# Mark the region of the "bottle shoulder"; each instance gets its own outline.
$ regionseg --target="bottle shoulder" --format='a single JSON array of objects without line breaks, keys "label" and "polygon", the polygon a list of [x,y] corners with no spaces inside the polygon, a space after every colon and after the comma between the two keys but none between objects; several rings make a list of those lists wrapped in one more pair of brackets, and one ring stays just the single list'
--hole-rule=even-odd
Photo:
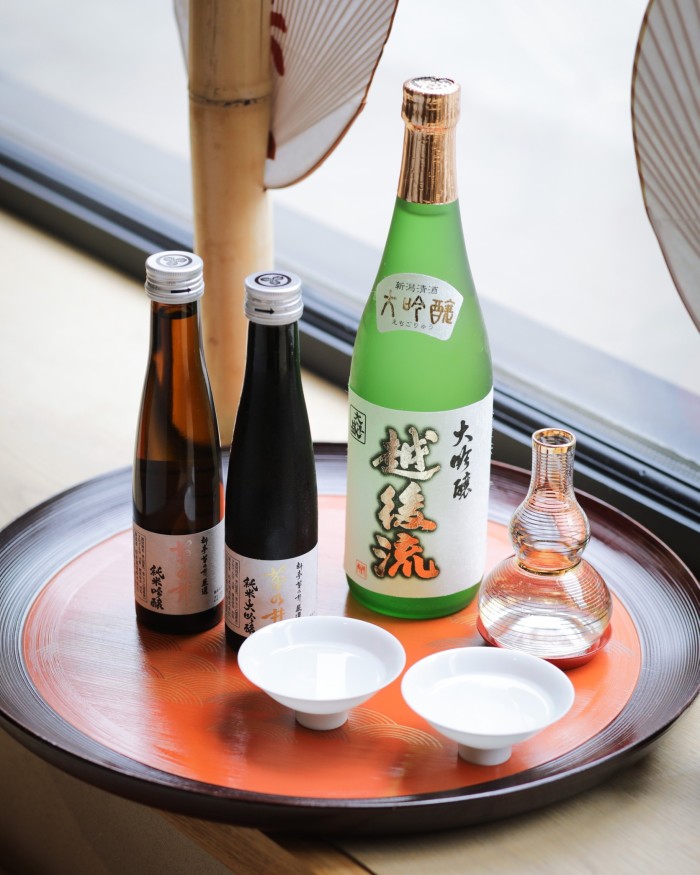
[{"label": "bottle shoulder", "polygon": [[459,202],[455,201],[448,204],[415,204],[397,198],[394,208],[386,241],[374,285],[389,274],[407,272],[436,276],[458,287],[473,286],[462,226]]}]

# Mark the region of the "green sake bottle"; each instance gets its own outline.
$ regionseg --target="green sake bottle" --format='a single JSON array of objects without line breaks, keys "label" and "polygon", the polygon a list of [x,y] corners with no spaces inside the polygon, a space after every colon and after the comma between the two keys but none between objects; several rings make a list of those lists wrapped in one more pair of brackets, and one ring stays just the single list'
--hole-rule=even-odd
[{"label": "green sake bottle", "polygon": [[492,426],[493,379],[488,341],[465,249],[456,185],[455,133],[459,112],[460,86],[447,78],[421,77],[404,83],[402,115],[406,125],[398,195],[380,267],[356,336],[349,382],[349,424],[345,570],[352,595],[366,607],[384,614],[415,619],[448,615],[466,606],[475,595],[485,567]]}]

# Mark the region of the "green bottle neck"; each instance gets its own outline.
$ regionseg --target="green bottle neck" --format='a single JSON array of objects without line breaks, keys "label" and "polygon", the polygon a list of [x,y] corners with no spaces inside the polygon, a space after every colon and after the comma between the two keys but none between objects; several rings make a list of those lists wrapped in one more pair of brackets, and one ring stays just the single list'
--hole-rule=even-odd
[{"label": "green bottle neck", "polygon": [[451,219],[455,214],[460,217],[459,202],[457,199],[442,203],[422,203],[410,201],[397,196],[394,210],[399,209],[403,212],[418,217],[434,217],[438,218],[443,217]]}]

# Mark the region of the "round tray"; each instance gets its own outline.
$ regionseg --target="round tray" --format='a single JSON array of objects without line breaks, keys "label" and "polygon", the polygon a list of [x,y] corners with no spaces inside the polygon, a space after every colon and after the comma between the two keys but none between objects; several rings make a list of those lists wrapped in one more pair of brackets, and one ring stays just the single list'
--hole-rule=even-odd
[{"label": "round tray", "polygon": [[[345,728],[318,734],[296,726],[291,714],[246,683],[238,671],[235,656],[225,645],[221,627],[199,636],[164,636],[138,629],[133,615],[129,528],[131,521],[130,470],[123,469],[73,488],[28,513],[0,533],[0,721],[15,738],[51,763],[91,783],[141,802],[205,818],[300,835],[415,833],[493,820],[554,802],[592,786],[637,757],[692,703],[700,685],[700,597],[696,580],[679,559],[649,532],[602,502],[579,494],[594,535],[585,555],[606,579],[614,595],[613,637],[604,652],[569,673],[576,690],[576,705],[563,721],[516,749],[510,762],[498,767],[475,767],[458,760],[453,744],[435,735],[401,700],[397,682],[354,712]],[[342,571],[345,447],[316,447],[321,513],[319,607],[323,613],[343,613],[380,623],[403,640],[410,664],[429,652],[459,645],[484,646],[477,631],[475,605],[441,620],[409,622],[369,614],[348,595]],[[490,498],[489,565],[509,554],[506,523],[530,482],[528,472],[494,463]]]}]

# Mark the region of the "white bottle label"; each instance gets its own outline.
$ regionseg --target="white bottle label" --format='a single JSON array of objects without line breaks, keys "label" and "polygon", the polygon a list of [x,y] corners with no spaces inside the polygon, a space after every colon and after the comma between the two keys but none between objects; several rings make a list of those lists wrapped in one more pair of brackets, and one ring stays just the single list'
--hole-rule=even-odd
[{"label": "white bottle label", "polygon": [[442,340],[449,340],[456,323],[463,300],[462,294],[448,283],[434,277],[411,273],[400,273],[387,276],[378,283],[375,291],[377,328],[381,332],[398,331],[413,331],[429,335]]},{"label": "white bottle label", "polygon": [[317,546],[302,556],[276,560],[263,560],[246,557],[225,546],[226,580],[225,620],[228,627],[238,635],[247,636],[262,627],[277,621],[314,614],[316,606],[317,570]]},{"label": "white bottle label", "polygon": [[492,426],[493,392],[474,404],[447,411],[423,413],[389,409],[369,403],[349,389],[350,413],[345,560],[346,575],[361,586],[378,594],[415,599],[449,595],[469,588],[480,582],[485,565]]},{"label": "white bottle label", "polygon": [[183,615],[197,613],[210,609],[222,601],[224,594],[223,554],[224,544],[224,520],[212,528],[188,535],[168,535],[151,532],[133,523],[134,578],[136,601],[143,607],[155,612],[170,615]]}]

